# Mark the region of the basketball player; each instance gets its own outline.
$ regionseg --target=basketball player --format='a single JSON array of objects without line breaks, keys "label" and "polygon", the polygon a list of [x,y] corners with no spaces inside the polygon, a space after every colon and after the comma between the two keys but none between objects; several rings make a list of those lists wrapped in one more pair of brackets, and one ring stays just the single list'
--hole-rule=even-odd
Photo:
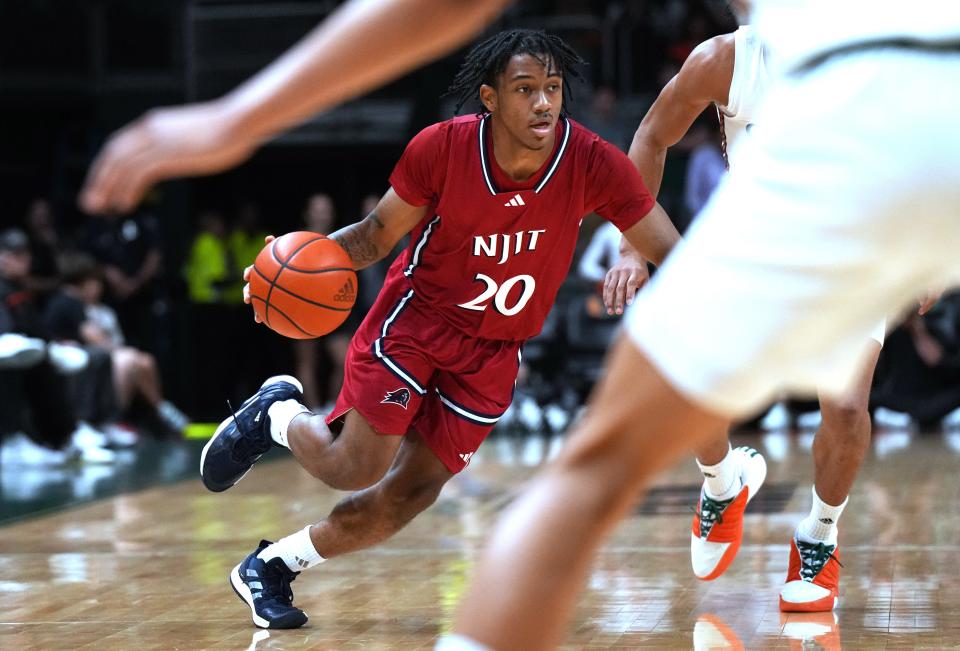
[{"label": "basketball player", "polygon": [[843,395],[864,363],[863,345],[878,320],[905,307],[926,287],[951,284],[960,273],[960,135],[954,117],[960,106],[960,85],[944,81],[960,78],[960,10],[933,0],[918,0],[906,8],[900,3],[771,0],[758,5],[753,23],[777,67],[776,79],[755,115],[757,125],[732,153],[731,170],[687,237],[627,313],[625,337],[616,344],[608,368],[583,420],[558,458],[504,514],[459,608],[454,637],[439,644],[443,649],[553,649],[560,641],[595,552],[619,520],[627,514],[654,475],[738,417],[745,416],[785,390],[819,390],[828,395]]},{"label": "basketball player", "polygon": [[293,605],[289,585],[299,572],[333,557],[368,547],[389,538],[435,500],[443,485],[463,468],[511,402],[523,342],[538,333],[569,269],[582,217],[594,211],[613,222],[644,256],[659,264],[680,237],[665,214],[655,203],[626,155],[565,116],[563,94],[583,61],[561,39],[532,30],[504,31],[476,46],[468,55],[451,88],[460,103],[480,101],[480,113],[429,126],[411,141],[390,178],[391,187],[370,216],[332,234],[359,270],[384,257],[404,234],[411,233],[411,244],[393,264],[377,300],[351,342],[345,366],[344,384],[332,414],[313,414],[304,406],[300,383],[289,375],[272,378],[220,425],[204,449],[201,460],[202,481],[213,492],[231,488],[273,444],[289,448],[305,470],[335,489],[358,491],[341,501],[326,519],[271,544],[265,541],[230,573],[237,594],[250,606],[256,626],[289,629],[304,624],[308,617]]},{"label": "basketball player", "polygon": [[[880,321],[867,341],[863,364],[849,392],[839,398],[820,395],[822,424],[814,440],[815,479],[811,512],[798,526],[791,541],[788,578],[779,598],[782,611],[822,611],[834,608],[839,592],[838,520],[847,502],[847,496],[870,442],[869,392],[884,336],[885,321]],[[707,106],[715,105],[720,124],[723,155],[754,126],[756,110],[769,82],[764,50],[752,26],[743,26],[734,33],[714,37],[695,48],[676,76],[667,84],[642,121],[628,153],[652,193],[657,196],[662,178],[667,148],[677,143]],[[691,540],[691,562],[696,577],[711,581],[726,571],[739,549],[743,533],[743,515],[747,502],[755,495],[766,475],[765,461],[754,449],[746,447],[731,448],[725,428],[696,447],[697,463],[705,478],[693,521]],[[607,275],[605,296],[614,310],[622,309],[627,283],[622,280],[632,267],[646,268],[626,243],[621,245],[624,260]]]}]

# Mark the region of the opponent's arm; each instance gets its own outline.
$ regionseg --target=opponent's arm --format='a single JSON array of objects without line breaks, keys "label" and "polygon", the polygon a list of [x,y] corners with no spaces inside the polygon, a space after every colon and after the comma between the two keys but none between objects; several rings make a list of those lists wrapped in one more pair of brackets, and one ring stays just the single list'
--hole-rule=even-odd
[{"label": "opponent's arm", "polygon": [[[649,192],[656,198],[661,187],[667,149],[680,141],[700,114],[713,102],[726,104],[732,79],[734,60],[734,38],[731,33],[712,38],[700,44],[687,59],[679,72],[663,89],[643,119],[634,136],[628,156],[638,170]],[[634,280],[646,276],[646,263],[634,240],[625,234],[620,243],[620,260],[608,271],[604,285],[604,301],[609,313],[622,313],[624,306],[632,303],[636,289],[641,285]],[[663,218],[669,221],[659,204],[652,213],[640,223],[649,222],[646,227],[659,244],[672,246],[680,239],[672,236],[662,222]],[[666,256],[663,251],[658,251],[661,262]],[[650,260],[659,265],[657,259]]]},{"label": "opponent's arm", "polygon": [[88,212],[130,211],[153,183],[173,177],[208,174],[230,168],[245,160],[262,142],[314,114],[371,89],[453,49],[489,23],[511,0],[353,0],[338,10],[267,68],[221,99],[179,107],[154,110],[112,135],[94,162],[81,193],[81,207]]},{"label": "opponent's arm", "polygon": [[641,122],[634,136],[628,155],[640,173],[650,193],[656,198],[661,187],[667,149],[681,140],[701,113],[712,103],[725,104],[728,99],[729,88],[732,80],[734,61],[734,38],[731,33],[712,38],[702,43],[691,53],[678,73],[663,89]]}]

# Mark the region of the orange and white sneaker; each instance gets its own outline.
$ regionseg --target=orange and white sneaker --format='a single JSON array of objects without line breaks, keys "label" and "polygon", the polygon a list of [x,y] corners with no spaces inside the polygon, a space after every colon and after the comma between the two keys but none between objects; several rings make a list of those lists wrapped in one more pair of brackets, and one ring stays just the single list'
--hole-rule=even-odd
[{"label": "orange and white sneaker", "polygon": [[725,572],[737,554],[742,540],[744,510],[764,482],[767,470],[764,458],[753,448],[743,446],[734,449],[731,453],[740,456],[740,473],[742,488],[735,498],[721,501],[710,498],[703,488],[693,520],[691,536],[691,560],[694,573],[697,578],[707,581],[715,579]]},{"label": "orange and white sneaker", "polygon": [[791,543],[789,566],[786,582],[780,593],[780,611],[785,612],[824,612],[833,610],[838,601],[840,570],[839,552],[837,545],[828,545],[821,542],[809,543],[797,540],[796,533]]}]

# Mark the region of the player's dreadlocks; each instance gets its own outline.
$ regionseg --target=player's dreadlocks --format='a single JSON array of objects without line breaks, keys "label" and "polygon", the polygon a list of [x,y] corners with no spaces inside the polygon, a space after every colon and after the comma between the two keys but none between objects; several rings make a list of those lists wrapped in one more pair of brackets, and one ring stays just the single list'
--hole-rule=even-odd
[{"label": "player's dreadlocks", "polygon": [[570,78],[582,79],[580,68],[585,62],[575,51],[560,38],[540,30],[514,29],[501,32],[480,43],[470,50],[447,92],[457,98],[455,113],[471,100],[479,101],[478,93],[481,85],[495,86],[497,77],[504,72],[511,58],[516,55],[525,54],[533,56],[545,66],[552,62],[552,67],[563,76],[564,96],[562,113],[566,113],[567,98],[572,97]]}]

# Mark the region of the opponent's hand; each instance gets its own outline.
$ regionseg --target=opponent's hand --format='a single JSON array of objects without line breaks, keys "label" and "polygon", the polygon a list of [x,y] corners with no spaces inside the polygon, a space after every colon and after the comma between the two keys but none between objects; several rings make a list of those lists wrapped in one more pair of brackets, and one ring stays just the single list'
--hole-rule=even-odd
[{"label": "opponent's hand", "polygon": [[918,312],[918,314],[922,316],[928,313],[940,299],[943,293],[943,289],[929,289],[924,298],[919,301],[920,305]]},{"label": "opponent's hand", "polygon": [[215,101],[170,108],[153,110],[113,134],[101,150],[91,166],[79,199],[81,208],[88,213],[127,212],[134,208],[153,184],[169,178],[214,173],[233,166],[249,157],[255,147],[234,125],[227,108]]},{"label": "opponent's hand", "polygon": [[637,257],[624,255],[608,272],[605,277],[603,289],[603,301],[609,315],[618,314],[623,314],[625,307],[631,305],[637,292],[649,279],[649,272],[645,261]]},{"label": "opponent's hand", "polygon": [[[242,277],[245,282],[243,289],[243,299],[244,303],[249,304],[251,303],[250,292],[250,284],[249,282],[251,274],[253,271],[254,265],[250,265],[244,269]],[[267,235],[265,238],[265,245],[270,243],[276,238],[272,235]],[[254,312],[254,318],[255,322],[260,323],[261,321],[256,312]]]}]

